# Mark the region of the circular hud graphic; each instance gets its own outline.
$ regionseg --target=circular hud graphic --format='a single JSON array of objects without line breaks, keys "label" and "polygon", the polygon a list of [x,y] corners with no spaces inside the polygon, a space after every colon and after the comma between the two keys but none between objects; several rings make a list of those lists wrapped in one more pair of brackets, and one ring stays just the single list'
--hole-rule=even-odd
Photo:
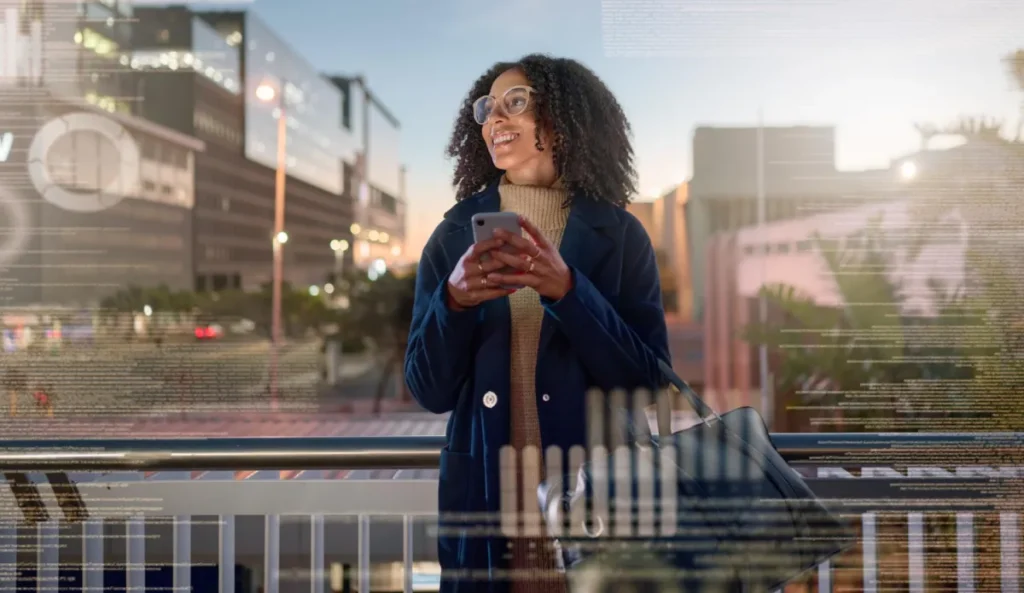
[{"label": "circular hud graphic", "polygon": [[[54,205],[65,210],[85,213],[98,212],[115,206],[125,196],[137,193],[140,181],[140,149],[129,132],[112,119],[92,113],[81,112],[68,114],[52,119],[41,127],[33,139],[28,153],[28,171],[35,188],[44,199]],[[55,163],[51,151],[65,136],[90,132],[99,136],[114,147],[114,151],[105,151],[99,148],[86,159],[94,159],[94,163],[75,162],[69,164],[72,169],[95,165],[97,171],[104,170],[113,172],[98,191],[73,191],[55,179],[54,169],[61,165],[67,167],[68,163]],[[82,159],[81,155],[73,155],[74,159]]]}]

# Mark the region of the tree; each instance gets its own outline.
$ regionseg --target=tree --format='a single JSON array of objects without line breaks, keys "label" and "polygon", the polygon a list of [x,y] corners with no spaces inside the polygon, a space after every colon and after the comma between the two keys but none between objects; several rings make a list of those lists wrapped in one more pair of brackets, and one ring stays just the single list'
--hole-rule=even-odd
[{"label": "tree", "polygon": [[165,283],[154,287],[129,286],[102,300],[100,304],[102,315],[108,322],[117,322],[127,318],[128,322],[126,329],[128,336],[134,335],[131,320],[135,314],[143,312],[147,306],[152,314],[152,333],[161,334],[172,318],[181,323],[183,318],[193,313],[199,301],[196,295],[189,291],[170,289]]},{"label": "tree", "polygon": [[[266,283],[257,291],[247,292],[239,290],[230,290],[203,294],[200,298],[198,308],[204,315],[213,319],[225,320],[230,319],[248,319],[255,324],[257,332],[270,336],[272,321],[272,286]],[[304,334],[311,330],[322,336],[324,327],[337,321],[337,314],[327,306],[323,297],[311,295],[308,291],[296,289],[288,283],[282,283],[281,308],[282,332],[285,336],[295,336]]]},{"label": "tree", "polygon": [[[200,316],[212,322],[240,319],[249,319],[255,323],[259,332],[269,336],[272,316],[272,296],[270,284],[262,287],[260,291],[248,292],[237,290],[199,293],[171,290],[165,285],[148,288],[130,286],[103,300],[100,304],[106,317],[114,319],[142,312],[147,305],[153,313],[154,327],[159,328],[161,322],[169,316],[176,316],[180,322],[185,317]],[[327,306],[322,297],[310,295],[308,291],[295,289],[285,282],[282,286],[282,322],[284,335],[300,335],[309,330],[321,332],[324,326],[337,321],[337,314]],[[128,332],[132,331],[129,323]]]},{"label": "tree", "polygon": [[[752,345],[767,345],[779,362],[775,381],[781,396],[793,398],[797,408],[808,410],[832,410],[839,426],[856,420],[865,430],[891,430],[896,422],[905,427],[907,421],[923,424],[933,422],[936,415],[948,415],[956,395],[937,386],[936,380],[967,379],[971,372],[948,360],[955,356],[963,331],[954,320],[964,319],[965,303],[959,292],[946,293],[944,287],[932,285],[938,305],[937,321],[926,321],[904,310],[904,287],[894,275],[892,256],[897,246],[882,231],[879,219],[844,241],[814,237],[814,244],[836,286],[840,307],[822,306],[789,285],[766,286],[761,291],[779,318],[765,324],[753,323],[744,328],[741,335]],[[921,232],[905,246],[905,257],[914,260],[929,236]]]},{"label": "tree", "polygon": [[415,274],[400,276],[388,272],[371,281],[365,273],[354,272],[345,276],[339,284],[348,298],[348,306],[340,320],[340,332],[346,341],[356,340],[372,342],[381,363],[382,375],[375,394],[374,411],[378,414],[388,386],[393,381],[397,381],[401,397],[406,400],[410,398],[403,377],[404,355],[411,324],[415,286]]}]

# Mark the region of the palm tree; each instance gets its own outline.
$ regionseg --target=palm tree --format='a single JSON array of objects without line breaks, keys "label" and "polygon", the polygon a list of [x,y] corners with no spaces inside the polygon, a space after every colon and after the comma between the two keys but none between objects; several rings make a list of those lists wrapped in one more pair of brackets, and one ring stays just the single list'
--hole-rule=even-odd
[{"label": "palm tree", "polygon": [[[856,420],[864,430],[891,430],[896,421],[905,427],[907,421],[923,423],[936,414],[949,412],[939,404],[952,394],[937,394],[929,381],[937,379],[967,378],[970,373],[950,362],[929,362],[953,356],[962,331],[947,320],[962,318],[963,300],[958,293],[945,294],[943,287],[934,286],[941,323],[924,326],[923,321],[904,310],[904,286],[894,277],[891,256],[896,246],[881,230],[880,219],[843,241],[814,237],[815,246],[835,284],[841,306],[823,306],[788,285],[767,286],[761,291],[781,320],[746,326],[741,335],[752,345],[767,345],[779,363],[776,374],[777,388],[782,396],[793,398],[796,408],[808,411],[832,410],[838,427]],[[915,258],[927,236],[921,233],[904,248],[907,258]],[[923,393],[926,383],[931,392]]]}]

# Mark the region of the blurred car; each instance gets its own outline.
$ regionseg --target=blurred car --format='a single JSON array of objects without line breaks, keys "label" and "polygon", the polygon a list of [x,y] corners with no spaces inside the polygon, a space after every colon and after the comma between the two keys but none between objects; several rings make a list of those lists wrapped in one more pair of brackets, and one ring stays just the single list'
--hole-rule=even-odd
[{"label": "blurred car", "polygon": [[253,333],[256,328],[256,323],[248,319],[240,319],[229,324],[228,329],[230,333],[238,335],[244,335]]},{"label": "blurred car", "polygon": [[197,325],[194,331],[194,335],[197,340],[215,340],[223,337],[224,333],[223,327],[215,323],[210,323],[208,324],[201,324]]}]

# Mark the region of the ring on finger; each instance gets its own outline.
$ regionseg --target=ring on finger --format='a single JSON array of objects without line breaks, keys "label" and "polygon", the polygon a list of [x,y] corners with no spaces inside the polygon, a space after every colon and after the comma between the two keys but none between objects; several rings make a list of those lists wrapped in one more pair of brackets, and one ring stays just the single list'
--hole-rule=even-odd
[{"label": "ring on finger", "polygon": [[485,287],[488,285],[488,281],[486,277],[481,277],[481,287]]},{"label": "ring on finger", "polygon": [[477,265],[479,272],[482,273],[484,272],[484,267],[483,269],[482,263],[478,262]]},{"label": "ring on finger", "polygon": [[534,271],[535,265],[535,261],[531,261],[530,264],[528,271],[530,273],[532,273]]}]

